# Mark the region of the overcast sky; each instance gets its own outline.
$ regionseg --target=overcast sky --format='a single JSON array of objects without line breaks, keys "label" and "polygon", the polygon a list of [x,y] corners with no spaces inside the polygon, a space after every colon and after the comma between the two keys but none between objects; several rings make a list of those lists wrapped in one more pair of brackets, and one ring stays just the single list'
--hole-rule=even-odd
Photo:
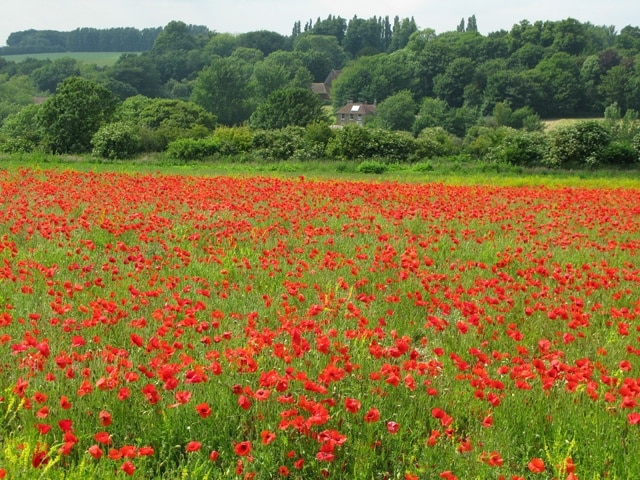
[{"label": "overcast sky", "polygon": [[10,32],[32,29],[68,31],[81,27],[105,28],[116,27],[161,27],[173,20],[180,20],[188,24],[203,25],[217,32],[241,33],[256,30],[269,29],[289,36],[295,21],[300,20],[303,24],[310,19],[325,18],[330,14],[349,19],[355,15],[359,17],[386,16],[414,17],[419,28],[433,28],[438,33],[455,29],[461,20],[475,14],[480,32],[484,34],[503,29],[508,30],[521,20],[560,20],[570,17],[597,25],[614,25],[618,31],[626,25],[640,26],[640,2],[636,0],[526,0],[485,0],[481,2],[465,0],[230,0],[4,0],[0,12],[0,46],[4,45]]}]

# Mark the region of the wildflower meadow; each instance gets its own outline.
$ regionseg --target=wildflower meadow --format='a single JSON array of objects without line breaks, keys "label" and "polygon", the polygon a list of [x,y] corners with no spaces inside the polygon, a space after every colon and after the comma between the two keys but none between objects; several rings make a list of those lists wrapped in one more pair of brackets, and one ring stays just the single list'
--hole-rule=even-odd
[{"label": "wildflower meadow", "polygon": [[155,478],[438,479],[640,479],[640,264],[640,191],[634,189],[464,186],[258,177],[200,177],[184,175],[104,173],[27,169],[0,170],[0,478]]}]

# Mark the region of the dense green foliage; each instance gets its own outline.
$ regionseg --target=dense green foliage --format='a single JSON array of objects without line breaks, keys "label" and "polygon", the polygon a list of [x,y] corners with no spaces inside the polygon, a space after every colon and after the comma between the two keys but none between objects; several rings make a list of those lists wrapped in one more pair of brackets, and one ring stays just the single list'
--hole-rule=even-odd
[{"label": "dense green foliage", "polygon": [[93,148],[93,155],[103,158],[112,160],[119,159],[126,159],[134,157],[141,150],[141,143],[140,138],[131,124],[123,122],[114,122],[103,126],[96,132],[91,141]]},{"label": "dense green foliage", "polygon": [[256,128],[267,129],[277,129],[289,126],[299,126],[304,127],[309,124],[321,120],[324,115],[321,103],[318,97],[309,88],[296,87],[276,90],[270,94],[265,103],[259,106],[256,111],[252,114],[250,121],[251,125]]},{"label": "dense green foliage", "polygon": [[0,55],[35,53],[56,52],[96,52],[100,51],[107,52],[113,52],[124,51],[129,52],[149,50],[162,29],[158,28],[148,28],[140,30],[131,27],[121,28],[98,29],[92,28],[78,28],[70,32],[65,32],[45,30],[29,30],[10,33],[6,41],[7,47],[0,47]]},{"label": "dense green foliage", "polygon": [[81,77],[70,77],[63,81],[58,87],[55,95],[49,98],[43,105],[39,113],[39,120],[44,136],[44,142],[48,149],[55,153],[81,153],[89,151],[91,147],[91,139],[99,128],[110,120],[116,108],[116,101],[114,95],[104,87]]},{"label": "dense green foliage", "polygon": [[[206,28],[172,20],[166,27],[146,33],[154,38],[140,55],[124,53],[113,66],[99,67],[68,58],[14,62],[0,58],[0,150],[9,152],[39,149],[51,152],[92,153],[108,159],[123,158],[142,152],[165,152],[177,160],[200,160],[213,156],[236,156],[280,160],[330,157],[345,160],[374,159],[403,162],[453,155],[500,164],[573,168],[580,166],[626,166],[638,164],[640,137],[637,114],[640,109],[640,28],[628,26],[619,30],[571,19],[531,23],[525,20],[506,30],[480,35],[475,15],[461,21],[455,30],[442,33],[418,28],[413,19],[380,17],[343,19],[332,15],[303,24],[296,22],[290,36],[263,30],[236,34],[212,32]],[[12,34],[10,46],[40,45],[45,50],[79,45],[80,39],[96,51],[102,48],[111,34],[131,43],[140,36],[130,29],[113,29],[108,32],[82,28],[70,33],[29,31]],[[331,71],[341,72],[330,84],[331,104],[335,111],[349,100],[377,104],[377,115],[365,118],[365,128],[329,129],[317,96],[309,88],[311,82],[323,82]],[[583,121],[543,133],[544,119],[556,117],[593,118],[605,114],[605,122]],[[35,96],[48,97],[42,108],[30,105]]]}]

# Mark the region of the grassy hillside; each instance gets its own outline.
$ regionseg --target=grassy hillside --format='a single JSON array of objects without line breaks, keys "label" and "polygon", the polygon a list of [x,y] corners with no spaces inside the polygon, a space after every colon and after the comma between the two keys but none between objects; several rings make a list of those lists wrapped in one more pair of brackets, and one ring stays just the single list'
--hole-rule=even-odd
[{"label": "grassy hillside", "polygon": [[549,119],[543,121],[545,129],[545,131],[550,131],[563,126],[571,125],[578,122],[590,120],[604,120],[600,117],[598,118],[571,118]]}]

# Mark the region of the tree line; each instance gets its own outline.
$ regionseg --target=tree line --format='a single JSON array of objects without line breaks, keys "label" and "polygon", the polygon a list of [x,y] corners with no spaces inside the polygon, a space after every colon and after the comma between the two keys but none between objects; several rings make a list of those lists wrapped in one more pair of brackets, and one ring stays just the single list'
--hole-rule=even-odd
[{"label": "tree line", "polygon": [[[49,53],[70,52],[138,52],[150,50],[162,28],[146,28],[141,30],[131,27],[100,29],[83,27],[69,32],[64,32],[52,30],[37,30],[33,29],[11,33],[6,41],[7,46],[0,48],[0,55]],[[191,27],[195,30],[207,27]]]},{"label": "tree line", "polygon": [[[265,130],[329,122],[309,84],[322,81],[332,69],[342,71],[331,87],[332,106],[337,109],[349,100],[378,104],[378,113],[367,127],[372,129],[405,132],[417,140],[425,129],[442,128],[446,134],[463,140],[479,128],[510,128],[533,132],[539,130],[543,118],[601,116],[607,107],[614,107],[621,117],[631,118],[640,108],[640,28],[628,26],[618,32],[612,27],[583,23],[571,18],[560,21],[521,22],[506,30],[480,35],[474,16],[462,20],[455,30],[438,34],[432,29],[419,29],[412,18],[345,19],[329,15],[326,19],[294,24],[290,37],[269,31],[254,31],[236,35],[213,32],[175,21],[160,30],[150,50],[138,54],[124,53],[113,66],[104,68],[82,64],[70,58],[49,61],[29,60],[19,63],[0,58],[0,135],[18,135],[12,128],[40,108],[41,113],[51,106],[61,84],[71,78],[82,78],[107,90],[119,103],[126,104],[132,99],[147,98],[146,110],[181,111],[198,109],[214,118],[217,126],[244,126]],[[171,135],[141,135],[160,152],[181,135],[192,139],[203,135],[210,121],[198,124],[192,129],[184,124],[185,115]],[[35,95],[49,97],[42,107],[31,105]],[[49,138],[42,145],[59,152],[65,151]],[[160,130],[167,132],[177,120],[172,116]],[[88,150],[91,137],[81,145]],[[130,115],[125,123],[137,124]]]}]

